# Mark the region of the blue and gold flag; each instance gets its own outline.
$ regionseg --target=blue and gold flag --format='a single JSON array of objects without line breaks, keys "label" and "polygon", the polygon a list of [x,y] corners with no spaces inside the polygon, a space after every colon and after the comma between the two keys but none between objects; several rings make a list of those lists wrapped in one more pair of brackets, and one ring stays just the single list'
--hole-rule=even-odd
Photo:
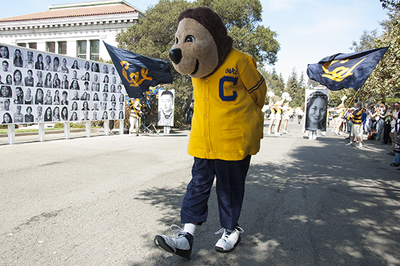
[{"label": "blue and gold flag", "polygon": [[307,68],[307,74],[309,78],[314,80],[325,86],[329,89],[335,91],[345,88],[351,88],[357,91],[364,83],[375,67],[386,52],[389,47],[386,47],[347,54],[343,54],[341,53],[330,56],[324,58],[316,64],[309,64]]},{"label": "blue and gold flag", "polygon": [[104,43],[117,70],[128,94],[130,98],[140,98],[144,97],[143,93],[148,90],[150,86],[155,86],[159,84],[165,84],[172,83],[173,77],[170,67],[170,62],[162,60],[150,58],[133,52],[111,46],[104,42]]}]

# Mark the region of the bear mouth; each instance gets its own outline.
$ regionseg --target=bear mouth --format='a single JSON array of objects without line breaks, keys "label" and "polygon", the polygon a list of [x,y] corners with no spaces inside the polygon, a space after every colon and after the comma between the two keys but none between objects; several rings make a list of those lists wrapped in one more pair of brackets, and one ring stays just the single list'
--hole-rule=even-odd
[{"label": "bear mouth", "polygon": [[199,62],[196,58],[196,63],[195,68],[193,72],[190,74],[192,75],[196,74],[199,68]]}]

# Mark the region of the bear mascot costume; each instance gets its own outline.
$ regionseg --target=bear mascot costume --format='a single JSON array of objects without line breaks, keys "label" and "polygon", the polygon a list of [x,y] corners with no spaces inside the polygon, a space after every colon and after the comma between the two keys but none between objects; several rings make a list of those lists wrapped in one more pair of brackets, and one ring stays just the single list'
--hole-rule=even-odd
[{"label": "bear mascot costume", "polygon": [[255,59],[239,51],[232,47],[232,38],[228,36],[227,31],[220,17],[211,9],[203,7],[183,11],[179,16],[175,42],[170,51],[169,55],[176,70],[180,73],[191,77],[194,90],[194,111],[188,147],[188,153],[194,157],[194,163],[192,169],[192,179],[188,185],[186,193],[181,206],[181,222],[184,228],[174,225],[170,228],[175,232],[173,236],[157,235],[154,240],[156,246],[175,255],[188,259],[191,255],[196,225],[200,225],[206,221],[208,212],[207,204],[213,182],[216,176],[216,185],[220,223],[222,236],[215,245],[216,252],[231,252],[240,241],[240,234],[245,231],[238,225],[245,189],[245,181],[249,166],[251,155],[255,155],[260,150],[260,141],[263,136],[264,117],[261,110],[264,104],[267,87],[263,76],[258,72]]}]

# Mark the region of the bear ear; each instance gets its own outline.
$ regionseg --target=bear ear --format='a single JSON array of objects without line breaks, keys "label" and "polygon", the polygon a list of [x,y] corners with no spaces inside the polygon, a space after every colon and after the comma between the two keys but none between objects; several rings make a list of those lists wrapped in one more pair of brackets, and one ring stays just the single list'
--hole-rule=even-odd
[{"label": "bear ear", "polygon": [[217,46],[218,52],[218,67],[224,62],[225,58],[231,49],[233,42],[232,38],[227,35],[227,30],[220,17],[220,16],[209,8],[205,7],[199,7],[194,9],[188,9],[184,11],[179,15],[178,20],[178,24],[182,19],[186,18],[190,18],[194,19],[205,27],[209,31],[213,38]]}]

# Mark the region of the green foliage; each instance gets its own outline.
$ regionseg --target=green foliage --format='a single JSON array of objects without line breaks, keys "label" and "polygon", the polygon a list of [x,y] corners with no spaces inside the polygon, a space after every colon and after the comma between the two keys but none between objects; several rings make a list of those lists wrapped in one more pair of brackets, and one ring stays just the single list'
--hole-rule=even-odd
[{"label": "green foliage", "polygon": [[367,50],[375,48],[375,40],[377,39],[377,35],[378,33],[376,29],[369,32],[366,30],[363,31],[363,33],[360,38],[360,42],[358,43],[354,41],[353,42],[351,49],[357,52],[360,51]]},{"label": "green foliage", "polygon": [[[378,48],[390,46],[384,57],[383,57],[357,94],[358,99],[365,103],[370,102],[374,99],[378,101],[386,101],[386,97],[400,97],[400,13],[400,7],[394,8],[389,5],[388,7],[388,19],[380,23],[384,28],[384,33],[378,37],[375,29],[369,33],[366,30],[360,38],[360,44],[353,42],[353,47],[356,51],[374,48]],[[330,93],[330,97],[336,100],[341,96],[346,95],[351,99],[355,93],[353,90],[344,90],[345,92]],[[388,4],[394,1],[380,1]]]}]

